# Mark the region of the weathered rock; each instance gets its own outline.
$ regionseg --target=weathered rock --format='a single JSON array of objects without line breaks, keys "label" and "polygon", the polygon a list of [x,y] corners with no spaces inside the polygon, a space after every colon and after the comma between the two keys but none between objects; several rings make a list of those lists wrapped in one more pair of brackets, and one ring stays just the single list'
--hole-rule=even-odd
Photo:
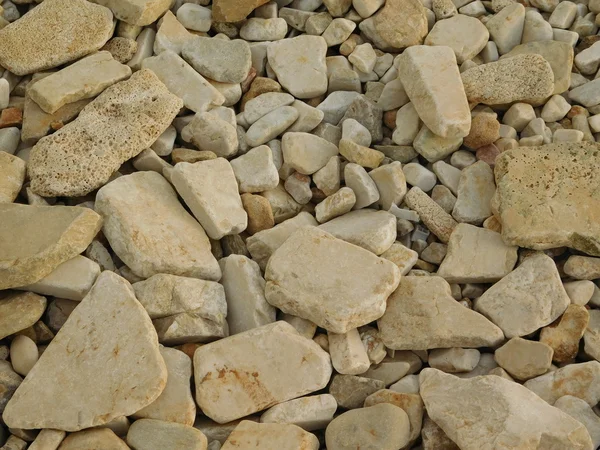
[{"label": "weathered rock", "polygon": [[123,162],[135,156],[148,147],[164,132],[183,105],[182,101],[168,91],[155,75],[150,70],[142,70],[135,73],[130,79],[116,84],[107,89],[91,103],[86,106],[75,121],[63,127],[52,135],[40,140],[32,150],[28,166],[33,191],[41,195],[50,196],[69,196],[84,195],[105,184]]},{"label": "weathered rock", "polygon": [[563,269],[567,275],[579,280],[592,280],[600,278],[600,258],[595,258],[576,255],[572,255],[567,259]]},{"label": "weathered rock", "polygon": [[567,414],[584,425],[589,433],[593,443],[593,448],[597,448],[600,444],[600,419],[585,401],[575,397],[567,395],[560,398],[555,402],[554,406]]},{"label": "weathered rock", "polygon": [[226,304],[223,300],[209,309],[201,308],[153,320],[153,324],[156,330],[160,343],[168,346],[190,343],[203,343],[208,342],[228,336],[227,323],[225,319],[226,313]]},{"label": "weathered rock", "polygon": [[496,14],[490,17],[485,25],[489,31],[490,37],[496,45],[499,53],[504,54],[510,51],[521,42],[525,19],[525,8],[522,4],[516,3],[511,3]]},{"label": "weathered rock", "polygon": [[[53,340],[10,401],[4,412],[3,419],[12,428],[54,428],[73,431],[104,424],[119,416],[132,414],[155,400],[164,389],[167,379],[167,370],[158,349],[156,334],[146,313],[137,300],[129,283],[110,271],[104,271],[90,292],[73,312],[59,333]],[[58,396],[54,395],[55,389],[59,389],[62,394]],[[85,404],[81,404],[82,397],[88,399]]]},{"label": "weathered rock", "polygon": [[422,431],[421,433],[422,439],[423,450],[461,450],[444,432],[436,423],[427,416],[426,416],[424,420]]},{"label": "weathered rock", "polygon": [[47,429],[42,429],[34,441],[29,448],[31,450],[56,450],[64,439],[67,433],[61,430]]},{"label": "weathered rock", "polygon": [[176,445],[183,449],[196,450],[207,450],[207,438],[201,431],[193,427],[167,421],[148,419],[142,419],[134,422],[129,429],[127,436],[127,443],[133,448],[137,450],[158,450],[168,448]]},{"label": "weathered rock", "polygon": [[248,216],[248,225],[246,231],[248,234],[252,235],[264,230],[272,228],[275,224],[273,213],[272,209],[268,200],[260,195],[246,193],[241,195],[242,204]]},{"label": "weathered rock", "polygon": [[173,189],[162,176],[154,172],[137,172],[117,179],[103,187],[96,196],[95,208],[104,218],[103,231],[115,253],[137,275],[145,278],[161,273],[214,280],[219,280],[221,273],[218,264],[211,252],[209,240],[200,224],[181,206]]},{"label": "weathered rock", "polygon": [[288,132],[283,135],[282,142],[282,148],[284,160],[291,167],[300,173],[307,175],[312,174],[326,165],[330,158],[338,154],[338,150],[337,146],[317,136],[308,133],[292,132]]},{"label": "weathered rock", "polygon": [[384,382],[376,379],[368,378],[358,376],[335,374],[329,387],[329,392],[336,400],[339,406],[348,409],[356,409],[362,407],[366,398],[370,395],[377,391],[385,388]]},{"label": "weathered rock", "polygon": [[60,450],[92,450],[96,449],[101,450],[106,450],[110,449],[119,450],[126,450],[130,448],[111,430],[107,428],[98,428],[76,432],[70,435],[60,443]]},{"label": "weathered rock", "polygon": [[[245,154],[234,159],[230,162],[237,181],[239,185],[239,191],[243,193],[249,192],[252,193],[261,192],[275,188],[279,182],[279,175],[276,167],[273,161],[273,155],[271,149],[265,145],[261,145],[252,149]],[[272,113],[278,113],[277,109]],[[293,109],[291,107],[283,107]],[[259,123],[260,119],[255,124]]]},{"label": "weathered rock", "polygon": [[110,8],[114,14],[116,18],[131,25],[140,26],[145,26],[154,22],[168,10],[171,4],[170,0],[158,0],[154,1],[142,0],[92,0],[93,2]]},{"label": "weathered rock", "polygon": [[536,147],[518,148],[504,152],[497,158],[495,173],[497,189],[492,205],[497,217],[502,224],[502,238],[509,244],[541,250],[563,246],[572,247],[591,255],[600,256],[600,222],[594,219],[599,212],[600,160],[598,156],[600,148],[597,144],[583,143],[563,143]]},{"label": "weathered rock", "polygon": [[587,328],[584,335],[584,352],[588,355],[597,360],[600,360],[600,312],[597,310],[589,310],[589,320]]},{"label": "weathered rock", "polygon": [[315,217],[319,223],[324,223],[334,218],[350,212],[356,201],[356,198],[353,191],[349,187],[344,187],[326,198],[315,207]]},{"label": "weathered rock", "polygon": [[489,38],[489,33],[486,27],[478,19],[461,14],[459,14],[444,20],[437,21],[425,39],[425,44],[431,46],[448,46],[454,51],[458,65],[471,59],[480,53],[485,47]]},{"label": "weathered rock", "polygon": [[101,227],[101,217],[88,208],[57,206],[33,206],[12,204],[0,204],[0,221],[3,225],[0,229],[0,240],[3,244],[0,248],[0,289],[7,289],[33,283],[47,276],[62,263],[71,259],[85,250]]},{"label": "weathered rock", "polygon": [[106,45],[103,46],[101,50],[108,51],[113,57],[117,61],[123,64],[125,64],[131,60],[137,51],[138,45],[136,40],[124,37],[117,36],[109,40]]},{"label": "weathered rock", "polygon": [[21,293],[6,291],[0,298],[0,340],[8,336],[30,327],[37,322],[45,311],[47,302],[46,298],[30,292],[25,292]]},{"label": "weathered rock", "polygon": [[22,379],[17,373],[13,371],[9,363],[6,363],[6,367],[0,367],[0,414],[5,410],[6,405],[11,398],[18,387],[22,383]]},{"label": "weathered rock", "polygon": [[558,322],[542,329],[540,335],[540,342],[547,344],[554,350],[553,360],[558,363],[565,363],[574,360],[579,350],[579,342],[583,336],[587,327],[589,320],[589,313],[585,306],[570,304],[565,311]]},{"label": "weathered rock", "polygon": [[206,415],[217,422],[224,423],[240,418],[282,402],[322,389],[329,381],[332,371],[329,356],[313,341],[300,336],[291,325],[283,322],[275,322],[198,348],[194,355],[194,372],[196,383],[196,401]]},{"label": "weathered rock", "polygon": [[346,333],[340,334],[328,332],[328,350],[332,360],[332,365],[338,373],[352,375],[357,375],[366,371],[370,365],[370,360],[361,340],[360,335],[357,329],[352,329]]},{"label": "weathered rock", "polygon": [[389,297],[386,311],[378,321],[380,336],[386,347],[398,350],[424,350],[436,348],[495,346],[505,339],[501,330],[481,315],[460,305],[451,295],[450,285],[441,278],[433,277],[403,277],[396,291]]},{"label": "weathered rock", "polygon": [[239,145],[239,141],[236,128],[233,124],[212,112],[197,113],[192,120],[182,131],[182,137],[195,145],[201,150],[214,152],[217,156],[226,157],[232,156],[238,151]]},{"label": "weathered rock", "polygon": [[101,48],[111,36],[113,27],[112,14],[106,7],[94,5],[84,0],[52,0],[36,8],[12,24],[0,30],[0,64],[11,72],[20,76],[59,66],[82,57]]},{"label": "weathered rock", "polygon": [[8,153],[3,148],[0,152],[0,203],[12,203],[17,197],[22,187],[25,180],[26,170],[26,162],[19,158]]},{"label": "weathered rock", "polygon": [[552,363],[553,349],[545,343],[527,340],[518,337],[514,337],[496,351],[494,357],[497,363],[512,376],[520,380],[527,380],[546,373],[550,368]]},{"label": "weathered rock", "polygon": [[263,423],[288,423],[296,425],[308,431],[324,429],[331,421],[337,408],[337,403],[334,397],[329,394],[321,394],[319,395],[309,396],[296,399],[281,403],[270,408],[261,415],[260,420]]},{"label": "weathered rock", "polygon": [[341,155],[348,161],[359,165],[363,167],[374,169],[379,167],[385,156],[382,152],[368,148],[369,147],[362,146],[348,139],[341,139],[339,143],[339,150]]},{"label": "weathered rock", "polygon": [[449,373],[458,373],[469,372],[475,369],[480,359],[480,352],[475,349],[465,349],[457,347],[445,349],[436,349],[431,351],[428,356],[428,363],[430,367]]},{"label": "weathered rock", "polygon": [[[287,313],[308,319],[331,332],[344,333],[351,329],[368,323],[380,317],[385,310],[385,301],[392,291],[398,286],[400,275],[398,268],[389,261],[379,258],[367,251],[338,239],[323,231],[311,227],[299,230],[274,252],[267,266],[265,276],[267,281],[265,295],[269,303]],[[345,264],[337,264],[338,259]]]},{"label": "weathered rock", "polygon": [[458,223],[440,206],[418,187],[413,187],[406,193],[405,200],[407,206],[418,213],[419,217],[432,233],[438,237],[441,242],[446,243],[450,240],[451,235]]},{"label": "weathered rock", "polygon": [[394,206],[399,205],[405,197],[407,193],[406,178],[402,169],[401,162],[395,161],[390,163],[369,172],[369,175],[376,185],[379,195],[378,205],[384,210],[389,210]]},{"label": "weathered rock", "polygon": [[145,28],[137,39],[138,44],[138,51],[134,57],[128,64],[134,69],[139,68],[143,60],[151,57],[153,53],[157,55],[169,49],[180,56],[184,44],[194,36],[178,21],[176,17],[171,11],[168,11],[161,19],[156,33],[152,28]]},{"label": "weathered rock", "polygon": [[229,41],[222,39],[215,39],[201,36],[197,36],[184,43],[182,50],[182,55],[200,74],[212,80],[227,83],[240,83],[245,80],[251,67],[251,55],[250,48],[247,42],[238,39]]},{"label": "weathered rock", "polygon": [[491,201],[495,192],[494,175],[493,171],[488,164],[482,161],[478,161],[462,170],[459,181],[457,192],[457,200],[453,209],[452,215],[458,222],[476,225],[481,225],[485,219],[492,216]]},{"label": "weathered rock", "polygon": [[[428,414],[462,450],[475,450],[492,444],[512,448],[519,448],[531,450],[554,447],[558,449],[592,449],[591,440],[584,426],[561,411],[549,405],[520,385],[497,376],[486,376],[463,380],[434,369],[425,369],[420,376],[421,387],[420,392],[426,407]],[[495,405],[495,414],[481,414],[486,405]]]},{"label": "weathered rock", "polygon": [[256,423],[252,421],[244,420],[237,425],[221,448],[223,450],[236,450],[242,448],[258,448],[266,450],[294,450],[298,449],[309,450],[318,450],[319,446],[319,439],[314,435],[293,424],[265,423]]},{"label": "weathered rock", "polygon": [[268,0],[215,0],[213,3],[213,20],[217,22],[238,22],[246,18],[254,9],[268,2]]}]

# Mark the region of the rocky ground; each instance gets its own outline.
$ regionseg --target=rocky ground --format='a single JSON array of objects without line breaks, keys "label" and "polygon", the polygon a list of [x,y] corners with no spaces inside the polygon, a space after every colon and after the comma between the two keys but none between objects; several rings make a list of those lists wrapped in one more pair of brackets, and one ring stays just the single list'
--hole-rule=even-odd
[{"label": "rocky ground", "polygon": [[600,447],[600,157],[599,0],[3,0],[0,15],[0,450],[591,450]]}]

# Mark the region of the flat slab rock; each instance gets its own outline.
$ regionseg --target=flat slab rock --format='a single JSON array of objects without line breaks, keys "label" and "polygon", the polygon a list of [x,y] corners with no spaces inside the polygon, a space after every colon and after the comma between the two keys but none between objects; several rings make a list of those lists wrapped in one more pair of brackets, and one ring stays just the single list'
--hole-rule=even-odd
[{"label": "flat slab rock", "polygon": [[156,333],[147,314],[135,297],[133,289],[127,281],[110,271],[104,271],[90,292],[75,309],[8,403],[3,415],[4,420],[9,427],[26,429],[49,428],[73,431],[104,424],[119,416],[130,415],[153,402],[164,389],[167,381],[167,370],[159,349]]},{"label": "flat slab rock", "polygon": [[387,298],[396,288],[400,280],[400,272],[397,266],[390,261],[377,257],[373,253],[334,237],[328,233],[314,227],[308,227],[295,232],[285,243],[274,252],[267,266],[265,274],[266,284],[265,295],[268,302],[286,313],[307,319],[332,332],[341,334],[377,319],[385,312]]},{"label": "flat slab rock", "polygon": [[256,328],[203,346],[197,349],[194,355],[194,374],[196,385],[196,401],[206,416],[219,423],[226,423],[262,410],[279,403],[299,397],[324,388],[329,381],[332,371],[329,355],[310,339],[300,336],[292,326],[285,322],[278,322]]},{"label": "flat slab rock", "polygon": [[52,135],[43,138],[32,148],[28,167],[32,191],[43,196],[72,196],[85,195],[106,183],[121,164],[152,145],[171,123],[183,105],[182,100],[169,92],[166,87],[151,70],[139,70],[127,80],[111,86],[83,109],[76,120],[68,124]]},{"label": "flat slab rock", "polygon": [[537,147],[524,147],[504,152],[497,158],[495,172],[497,188],[492,204],[495,214],[502,224],[502,238],[508,244],[541,250],[564,246],[571,247],[591,255],[600,256],[600,145],[593,143],[560,143]]}]

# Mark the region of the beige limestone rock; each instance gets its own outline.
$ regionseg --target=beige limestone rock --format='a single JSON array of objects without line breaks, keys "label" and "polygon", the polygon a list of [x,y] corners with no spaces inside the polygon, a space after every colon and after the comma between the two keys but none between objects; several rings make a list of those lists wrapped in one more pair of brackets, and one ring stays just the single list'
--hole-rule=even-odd
[{"label": "beige limestone rock", "polygon": [[448,243],[452,233],[457,226],[457,222],[440,206],[418,187],[412,187],[405,196],[405,201],[408,207],[418,213],[421,220],[434,235],[437,236],[442,243]]},{"label": "beige limestone rock", "polygon": [[457,347],[445,349],[436,349],[429,352],[428,359],[429,366],[448,373],[456,373],[469,372],[475,369],[480,359],[480,352],[475,349],[465,349]]},{"label": "beige limestone rock", "polygon": [[[158,31],[156,32],[151,28],[145,28],[138,39],[138,52],[129,63],[135,70],[134,63],[138,69],[142,61],[152,56],[153,52],[157,55],[167,50],[170,50],[179,55],[181,54],[183,45],[194,37],[177,19],[175,15],[169,10],[160,20],[158,26]],[[147,54],[140,54],[143,47],[143,43],[147,43]],[[143,33],[149,31],[146,37]],[[141,42],[140,41],[143,37],[147,38]]]},{"label": "beige limestone rock", "polygon": [[[544,448],[591,450],[592,446],[589,434],[583,425],[558,409],[549,405],[520,385],[497,376],[484,376],[466,380],[460,379],[437,370],[428,368],[421,372],[420,379],[421,384],[420,391],[428,414],[457,445],[463,450],[487,449],[498,448],[533,450]],[[494,414],[483,414],[490,405],[494,405]]]},{"label": "beige limestone rock", "polygon": [[397,290],[389,297],[384,315],[378,321],[380,336],[386,347],[398,350],[424,350],[436,348],[495,346],[505,339],[501,330],[481,315],[462,306],[452,297],[449,284],[438,276],[424,277],[409,277],[403,277]]},{"label": "beige limestone rock", "polygon": [[268,0],[215,0],[213,3],[213,12],[212,17],[215,22],[238,22],[244,19],[256,8],[268,2]]},{"label": "beige limestone rock", "polygon": [[238,151],[239,145],[239,141],[236,129],[233,124],[215,114],[208,112],[203,112],[196,115],[189,124],[182,130],[182,137],[195,145],[201,150],[214,152],[217,156],[226,157],[232,156]]},{"label": "beige limestone rock", "polygon": [[200,224],[181,206],[173,189],[162,176],[154,172],[138,172],[130,175],[123,176],[104,186],[97,194],[95,208],[104,218],[103,232],[109,241],[114,252],[137,275],[145,278],[160,273],[215,280],[220,278],[221,272],[217,262],[211,252],[209,240]]},{"label": "beige limestone rock", "polygon": [[162,82],[149,70],[142,70],[135,73],[130,79],[116,84],[107,89],[91,103],[86,106],[75,121],[63,127],[52,135],[40,140],[32,149],[28,167],[33,191],[41,195],[50,196],[69,196],[84,195],[105,184],[122,163],[149,147],[166,129],[183,105],[182,101],[168,91]]},{"label": "beige limestone rock", "polygon": [[264,409],[274,405],[324,388],[329,381],[332,371],[329,356],[314,342],[299,335],[292,326],[284,322],[276,322],[241,333],[198,348],[194,355],[194,373],[196,384],[196,401],[206,415],[219,423],[226,423]]},{"label": "beige limestone rock", "polygon": [[66,435],[66,431],[51,429],[42,429],[34,441],[30,444],[29,450],[56,450],[64,439]]},{"label": "beige limestone rock", "polygon": [[585,333],[589,320],[589,313],[585,306],[570,304],[565,311],[558,322],[542,329],[540,335],[540,342],[544,343],[553,348],[554,352],[553,361],[560,363],[564,363],[572,361],[577,355],[579,348],[579,342]]},{"label": "beige limestone rock", "polygon": [[[159,352],[156,334],[144,309],[136,299],[133,290],[127,281],[110,271],[104,271],[90,292],[73,312],[10,401],[4,412],[3,419],[12,428],[53,428],[71,431],[104,424],[116,417],[131,414],[154,401],[164,389],[167,379],[167,370]],[[53,395],[56,390],[61,392],[60,396]],[[82,398],[87,398],[85,404],[80,403]]]},{"label": "beige limestone rock", "polygon": [[324,223],[332,219],[345,214],[350,211],[356,202],[356,198],[353,191],[349,187],[344,187],[326,198],[315,207],[315,217],[319,223]]},{"label": "beige limestone rock", "polygon": [[352,329],[345,333],[341,334],[328,332],[328,345],[333,367],[338,373],[350,375],[357,375],[366,371],[370,365],[370,360],[361,340],[360,335],[357,329]]},{"label": "beige limestone rock", "polygon": [[93,429],[81,431],[71,434],[61,442],[59,449],[61,450],[128,450],[129,448],[114,432],[107,428],[96,428],[98,429]]},{"label": "beige limestone rock", "polygon": [[351,163],[354,163],[366,168],[374,169],[379,167],[385,156],[382,152],[360,145],[349,139],[342,139],[339,143],[339,151],[342,156]]},{"label": "beige limestone rock", "polygon": [[514,337],[501,347],[495,351],[494,358],[498,364],[512,376],[520,380],[527,380],[536,377],[545,373],[549,370],[552,364],[553,349],[545,343],[536,341],[526,340],[519,337]]},{"label": "beige limestone rock", "polygon": [[271,149],[266,145],[262,145],[252,149],[243,155],[236,158],[230,161],[233,170],[241,193],[252,193],[261,192],[275,188],[279,182],[279,175],[276,167],[273,161],[273,155]]},{"label": "beige limestone rock", "polygon": [[521,42],[525,19],[525,7],[521,4],[514,2],[504,8],[496,14],[490,17],[485,25],[489,31],[490,36],[497,47],[498,53],[503,54],[507,53]]},{"label": "beige limestone rock", "polygon": [[600,360],[600,311],[593,309],[589,311],[589,320],[588,325],[584,334],[584,353],[597,360]]},{"label": "beige limestone rock", "polygon": [[59,66],[82,57],[101,48],[111,36],[113,28],[112,13],[107,8],[95,5],[85,0],[51,0],[40,5],[18,20],[0,31],[0,64],[11,72],[20,76]]},{"label": "beige limestone rock", "polygon": [[388,211],[394,206],[399,205],[405,197],[407,191],[406,178],[402,169],[402,163],[395,161],[370,171],[369,176],[374,182],[379,193],[379,199],[377,203],[382,209]]},{"label": "beige limestone rock", "polygon": [[110,53],[106,51],[101,51],[82,59],[53,74],[35,83],[33,87],[28,90],[28,94],[46,113],[53,114],[66,104],[89,98],[93,98],[109,86],[130,76],[132,72],[130,67],[115,61]]},{"label": "beige limestone rock", "polygon": [[238,190],[238,185],[231,165],[225,158],[218,158],[213,160],[203,161],[192,164],[183,162],[176,165],[172,177],[173,184],[191,210],[194,215],[212,239],[221,239],[223,236],[242,232],[247,226],[247,215],[243,207]]},{"label": "beige limestone rock", "polygon": [[235,428],[221,448],[223,450],[235,450],[244,448],[248,449],[253,448],[268,450],[294,450],[298,449],[307,450],[319,450],[319,439],[314,435],[293,424],[265,423],[257,423],[252,421],[244,420]]},{"label": "beige limestone rock", "polygon": [[261,423],[289,423],[300,427],[308,431],[324,429],[331,421],[337,408],[337,403],[334,397],[329,394],[321,394],[319,395],[309,396],[287,401],[274,406],[265,411],[260,418]]},{"label": "beige limestone rock", "polygon": [[592,280],[600,278],[600,258],[595,258],[576,255],[572,255],[567,259],[563,269],[566,274],[578,280]]},{"label": "beige limestone rock", "polygon": [[363,249],[338,239],[321,230],[310,227],[297,231],[280,247],[275,251],[266,268],[265,277],[267,281],[265,293],[268,302],[285,312],[310,320],[329,331],[336,333],[343,333],[381,317],[385,309],[385,300],[398,285],[401,273],[394,264]]},{"label": "beige limestone rock", "polygon": [[153,324],[156,330],[160,344],[169,345],[169,346],[189,343],[203,343],[208,342],[228,336],[226,317],[226,302],[221,302],[210,309],[201,308],[153,320]]},{"label": "beige limestone rock", "polygon": [[12,204],[0,204],[0,221],[3,225],[0,229],[0,262],[0,289],[7,289],[33,283],[47,276],[62,263],[71,259],[85,250],[101,227],[101,219],[99,215],[87,208],[60,206],[32,206]]},{"label": "beige limestone rock", "polygon": [[282,142],[282,148],[284,161],[301,174],[310,175],[316,172],[327,164],[330,158],[338,154],[338,147],[330,142],[320,137],[308,133],[298,132],[288,132],[283,135]]},{"label": "beige limestone rock", "polygon": [[459,14],[444,20],[437,21],[427,36],[424,43],[430,46],[447,46],[453,49],[456,56],[457,63],[461,64],[466,61],[471,59],[480,53],[485,47],[489,38],[489,33],[486,27],[476,18],[461,14]]},{"label": "beige limestone rock", "polygon": [[558,271],[552,258],[542,253],[538,253],[527,258],[513,271],[496,283],[479,297],[475,303],[474,308],[500,327],[508,338],[528,335],[556,320],[565,310],[570,303],[569,299],[562,285]]},{"label": "beige limestone rock", "polygon": [[471,122],[471,115],[453,50],[449,47],[443,46],[415,46],[408,48],[396,61],[394,66],[398,68],[399,76],[406,91],[420,118],[433,133],[439,136],[447,138],[461,138],[468,135]]},{"label": "beige limestone rock", "polygon": [[167,421],[148,419],[142,419],[134,422],[129,429],[127,436],[127,442],[133,449],[140,450],[158,450],[170,448],[179,448],[189,450],[207,450],[207,438],[201,431],[193,427]]},{"label": "beige limestone rock", "polygon": [[385,388],[384,382],[377,379],[363,377],[359,376],[335,374],[329,387],[329,392],[336,400],[339,406],[346,409],[356,409],[362,407],[366,398],[370,395],[377,391]]},{"label": "beige limestone rock", "polygon": [[154,22],[170,8],[172,0],[92,0],[93,3],[99,4],[111,9],[116,18],[131,25],[141,26],[145,26]]},{"label": "beige limestone rock", "polygon": [[461,450],[444,432],[436,423],[427,416],[425,417],[421,434],[423,450]]},{"label": "beige limestone rock", "polygon": [[492,216],[491,201],[495,192],[494,174],[492,168],[486,163],[481,160],[461,170],[457,193],[457,200],[452,212],[453,218],[462,223],[468,223],[474,225],[481,225],[488,217]]},{"label": "beige limestone rock", "polygon": [[275,224],[273,213],[272,209],[268,200],[262,196],[246,193],[241,195],[242,204],[248,216],[248,225],[246,231],[248,234],[253,235],[261,231],[272,228]]},{"label": "beige limestone rock", "polygon": [[26,171],[26,162],[16,156],[0,150],[0,203],[12,203],[17,197],[21,189],[25,179]]},{"label": "beige limestone rock", "polygon": [[591,255],[600,256],[600,222],[597,218],[600,213],[600,198],[599,194],[600,178],[600,148],[597,144],[585,143],[562,143],[536,147],[518,148],[504,152],[497,158],[495,172],[497,189],[492,204],[495,214],[502,224],[502,238],[509,244],[541,250],[563,246],[572,247]]},{"label": "beige limestone rock", "polygon": [[225,83],[240,83],[245,80],[251,67],[251,54],[250,47],[246,41],[238,39],[233,40],[215,39],[199,36],[197,36],[185,43],[182,49],[182,55],[200,74],[212,80]]},{"label": "beige limestone rock", "polygon": [[600,419],[589,405],[585,401],[575,397],[566,395],[560,398],[555,402],[554,406],[567,414],[584,425],[589,433],[593,443],[593,448],[597,448],[600,444]]},{"label": "beige limestone rock", "polygon": [[137,51],[138,45],[136,40],[131,38],[123,37],[114,37],[108,41],[106,45],[103,46],[101,50],[108,51],[112,55],[114,59],[120,63],[125,64],[131,60]]},{"label": "beige limestone rock", "polygon": [[45,297],[29,292],[18,292],[4,291],[2,296],[0,296],[0,340],[8,336],[28,328],[36,323],[45,311],[47,302]]}]

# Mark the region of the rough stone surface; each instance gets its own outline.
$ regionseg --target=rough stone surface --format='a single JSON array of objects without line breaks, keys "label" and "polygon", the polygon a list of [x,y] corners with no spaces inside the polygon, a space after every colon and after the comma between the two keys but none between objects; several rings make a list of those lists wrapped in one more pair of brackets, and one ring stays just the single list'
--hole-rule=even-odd
[{"label": "rough stone surface", "polygon": [[481,225],[488,217],[492,216],[491,201],[495,192],[494,175],[493,171],[488,164],[482,161],[479,161],[461,170],[461,173],[457,190],[457,200],[453,209],[452,215],[458,222],[476,225]]},{"label": "rough stone surface", "polygon": [[244,19],[256,8],[268,2],[268,0],[214,0],[213,5],[213,20],[217,22],[238,22]]},{"label": "rough stone surface", "polygon": [[600,444],[600,419],[585,401],[575,397],[567,395],[560,398],[555,402],[554,406],[567,414],[584,425],[589,433],[593,443],[593,448],[597,448]]},{"label": "rough stone surface", "polygon": [[251,53],[250,48],[247,42],[238,39],[229,41],[221,39],[216,39],[199,36],[197,36],[185,43],[182,48],[182,55],[199,73],[208,78],[219,82],[230,83],[241,83],[246,78],[251,67]]},{"label": "rough stone surface", "polygon": [[30,327],[34,325],[40,318],[46,309],[47,302],[45,297],[29,292],[14,292],[6,291],[0,298],[0,340],[8,336]]},{"label": "rough stone surface", "polygon": [[4,151],[0,151],[0,203],[12,203],[17,197],[25,180],[26,172],[26,164],[23,160]]},{"label": "rough stone surface", "polygon": [[308,431],[316,430],[325,428],[333,418],[333,416],[337,409],[337,403],[334,397],[329,394],[319,394],[321,395],[308,396],[281,403],[270,408],[261,415],[260,420],[263,423],[290,423],[298,426]]},{"label": "rough stone surface", "polygon": [[481,52],[487,44],[489,37],[489,33],[486,27],[478,19],[461,14],[459,14],[444,20],[437,21],[425,39],[425,44],[432,46],[447,46],[453,49],[456,56],[457,63],[461,64],[466,61],[471,59]]},{"label": "rough stone surface", "polygon": [[223,450],[235,450],[243,448],[258,448],[266,450],[294,450],[298,449],[309,450],[318,450],[319,446],[319,439],[314,435],[293,424],[265,423],[257,423],[252,421],[244,420],[237,425],[221,448]]},{"label": "rough stone surface", "polygon": [[150,24],[155,21],[167,11],[171,4],[171,0],[92,0],[93,2],[110,8],[114,14],[116,18],[131,25],[138,26],[145,26]]},{"label": "rough stone surface", "polygon": [[550,346],[554,351],[553,360],[558,363],[565,363],[573,361],[577,355],[579,348],[579,343],[584,334],[589,322],[589,315],[588,311],[584,306],[571,304],[566,309],[558,322],[550,325],[542,329],[540,335],[540,341]]}]

